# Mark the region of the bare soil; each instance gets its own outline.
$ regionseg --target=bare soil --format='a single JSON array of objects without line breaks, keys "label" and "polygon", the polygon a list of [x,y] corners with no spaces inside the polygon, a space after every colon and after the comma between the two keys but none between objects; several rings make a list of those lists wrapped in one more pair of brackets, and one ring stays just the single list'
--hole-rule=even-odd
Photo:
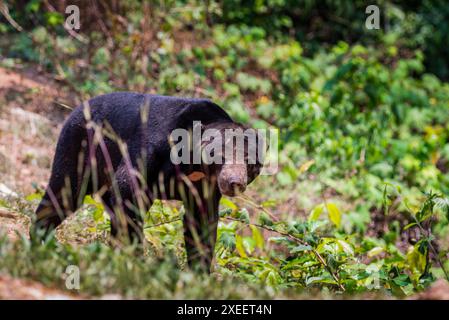
[{"label": "bare soil", "polygon": [[0,192],[10,189],[19,194],[29,194],[35,191],[35,187],[44,187],[49,177],[49,171],[54,151],[54,146],[65,115],[70,110],[65,110],[59,103],[67,100],[68,94],[50,79],[28,72],[18,72],[5,69],[0,67],[0,184],[3,185]]},{"label": "bare soil", "polygon": [[49,288],[35,281],[20,279],[13,278],[7,275],[0,275],[0,299],[9,300],[76,300],[80,299],[80,296],[67,293],[57,289]]}]

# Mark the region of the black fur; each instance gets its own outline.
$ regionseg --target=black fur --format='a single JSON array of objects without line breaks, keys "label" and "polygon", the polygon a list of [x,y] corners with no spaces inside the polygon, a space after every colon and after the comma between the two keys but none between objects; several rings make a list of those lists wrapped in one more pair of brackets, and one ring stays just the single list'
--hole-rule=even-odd
[{"label": "black fur", "polygon": [[[218,217],[218,205],[221,195],[213,176],[213,167],[197,169],[193,166],[174,166],[170,160],[170,146],[168,137],[175,128],[190,128],[194,120],[201,121],[204,126],[227,123],[235,125],[231,118],[217,105],[207,100],[182,98],[123,92],[119,92],[96,97],[75,109],[64,124],[57,144],[50,181],[42,201],[36,211],[37,217],[36,225],[50,231],[60,224],[67,215],[73,212],[80,206],[85,195],[99,192],[111,216],[112,235],[120,234],[121,219],[120,211],[128,218],[127,231],[135,237],[141,238],[142,230],[135,226],[141,226],[140,209],[147,210],[155,198],[183,200],[185,206],[184,231],[189,264],[209,268],[213,254]],[[104,144],[95,144],[94,129],[89,125],[85,115],[102,128],[112,128],[116,135],[126,144],[129,155],[129,161],[124,157],[114,137],[105,135]],[[181,173],[186,175],[195,170],[200,170],[206,173],[206,179],[191,184],[180,177]],[[143,190],[143,205],[138,200],[136,185]],[[130,171],[130,167],[145,173],[139,178]],[[159,184],[161,172],[163,176],[163,183]],[[115,176],[111,179],[111,165]],[[194,243],[194,239],[199,239],[201,243]],[[196,191],[192,193],[192,184]]]}]

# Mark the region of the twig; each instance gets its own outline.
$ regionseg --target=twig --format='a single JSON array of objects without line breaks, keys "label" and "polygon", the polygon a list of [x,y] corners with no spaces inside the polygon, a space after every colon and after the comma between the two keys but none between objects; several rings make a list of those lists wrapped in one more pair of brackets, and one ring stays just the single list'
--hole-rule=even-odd
[{"label": "twig", "polygon": [[166,221],[159,223],[144,227],[144,229],[149,229],[160,226],[166,224],[172,223],[175,222],[183,220],[181,218],[177,218],[172,220]]},{"label": "twig", "polygon": [[23,29],[10,15],[9,10],[5,2],[4,1],[0,1],[0,13],[2,13],[6,19],[14,28],[20,32],[24,31],[23,30]]},{"label": "twig", "polygon": [[75,108],[68,105],[63,103],[56,100],[52,101],[57,105],[62,107],[68,110],[72,110]]},{"label": "twig", "polygon": [[271,212],[262,206],[252,201],[248,196],[241,195],[236,197],[237,198],[241,200],[242,200],[250,205],[255,208],[261,210],[272,218],[273,220],[278,221],[278,218]]}]

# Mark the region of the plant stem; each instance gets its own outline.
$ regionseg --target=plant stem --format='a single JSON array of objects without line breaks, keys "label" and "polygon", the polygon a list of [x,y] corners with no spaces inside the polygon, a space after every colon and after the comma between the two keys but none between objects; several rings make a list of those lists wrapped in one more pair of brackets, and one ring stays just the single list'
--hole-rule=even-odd
[{"label": "plant stem", "polygon": [[255,208],[261,210],[268,215],[275,221],[278,221],[278,218],[271,212],[262,206],[251,200],[248,196],[244,195],[241,195],[237,197],[237,198],[244,201],[245,202]]},{"label": "plant stem", "polygon": [[[447,281],[449,281],[449,275],[445,269],[443,264],[440,258],[439,258],[437,250],[434,247],[431,242],[430,236],[432,235],[431,230],[426,231],[410,208],[406,205],[406,207],[413,219],[415,220],[416,224],[423,233],[425,235],[426,235],[429,240],[428,243],[430,248],[435,256],[435,258],[437,261],[445,276]],[[433,211],[432,214],[433,216]]]},{"label": "plant stem", "polygon": [[431,234],[430,229],[427,233],[426,231],[419,221],[418,221],[414,215],[413,216],[415,221],[422,232],[426,235],[429,240],[428,242],[429,246],[429,247],[435,256],[435,257],[447,280],[448,282],[449,280],[449,275],[445,269],[445,268],[440,258],[439,258],[437,250],[434,247],[431,242],[430,237]]}]

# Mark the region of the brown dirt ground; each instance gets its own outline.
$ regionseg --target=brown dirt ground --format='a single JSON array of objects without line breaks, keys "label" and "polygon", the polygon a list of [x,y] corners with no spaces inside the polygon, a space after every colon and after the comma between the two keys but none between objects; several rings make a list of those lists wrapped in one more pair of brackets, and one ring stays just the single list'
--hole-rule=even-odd
[{"label": "brown dirt ground", "polygon": [[[69,294],[60,290],[49,288],[35,281],[13,278],[7,275],[0,274],[0,299],[19,300],[65,300],[80,299],[78,295]],[[29,237],[30,219],[23,215],[0,208],[0,231],[5,233],[8,238],[12,241],[16,240],[21,236]]]},{"label": "brown dirt ground", "polygon": [[19,236],[24,236],[27,238],[29,238],[30,219],[24,215],[13,212],[8,211],[0,207],[0,231],[5,233],[7,237],[14,241],[18,239]]},{"label": "brown dirt ground", "polygon": [[49,288],[35,281],[20,279],[13,278],[9,276],[5,275],[0,275],[0,299],[9,300],[71,300],[80,299],[80,297],[76,295],[69,294],[60,290]]},{"label": "brown dirt ground", "polygon": [[41,75],[36,75],[29,72],[17,72],[5,69],[0,67],[0,183],[17,193],[29,194],[35,190],[33,184],[44,187],[49,176],[49,170],[54,150],[54,145],[64,117],[69,112],[59,105],[65,101],[69,95],[52,80]]},{"label": "brown dirt ground", "polygon": [[[69,95],[56,83],[49,78],[29,71],[13,71],[0,67],[0,191],[10,190],[15,194],[29,194],[35,191],[34,184],[40,187],[44,187],[49,177],[49,170],[54,151],[54,147],[64,116],[68,111],[63,109],[59,103],[66,104]],[[35,281],[16,279],[6,275],[0,275],[0,299],[74,299],[79,297],[60,290],[49,288]],[[0,229],[14,242],[20,235],[29,236],[30,219],[23,215],[0,208]]]},{"label": "brown dirt ground", "polygon": [[410,299],[415,300],[449,300],[449,284],[446,280],[442,279],[440,279],[433,283],[429,289],[410,298]]}]

